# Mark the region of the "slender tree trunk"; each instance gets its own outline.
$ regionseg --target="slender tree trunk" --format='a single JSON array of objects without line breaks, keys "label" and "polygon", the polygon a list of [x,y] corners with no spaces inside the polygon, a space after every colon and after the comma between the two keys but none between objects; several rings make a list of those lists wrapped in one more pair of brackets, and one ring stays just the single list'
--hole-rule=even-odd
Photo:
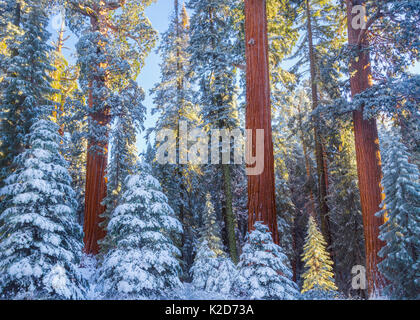
[{"label": "slender tree trunk", "polygon": [[252,175],[248,177],[248,209],[249,213],[248,224],[248,229],[252,230],[256,221],[261,221],[268,225],[275,243],[279,244],[279,238],[276,213],[275,194],[274,160],[273,151],[271,120],[270,84],[269,73],[268,46],[266,4],[266,0],[245,0],[245,32],[246,36],[247,82],[247,96],[246,129],[252,129],[253,134],[252,149],[254,155],[256,148],[256,129],[264,129],[264,170],[262,174],[258,175]]},{"label": "slender tree trunk", "polygon": [[[319,122],[316,118],[316,122],[314,125],[314,129],[315,151],[317,166],[318,183],[319,191],[318,199],[321,221],[321,230],[327,243],[328,248],[330,248],[332,240],[330,228],[330,223],[328,215],[329,209],[327,203],[327,188],[328,172],[327,163],[324,152],[325,149],[321,142],[321,138],[318,131],[319,126]],[[310,7],[310,0],[306,0],[307,29],[310,65],[312,100],[312,110],[315,110],[318,106],[318,89],[316,75],[316,59],[314,49],[313,40],[312,23],[311,19],[312,19]]]},{"label": "slender tree trunk", "polygon": [[[384,222],[383,218],[375,217],[375,213],[382,209],[380,205],[383,199],[381,183],[381,161],[377,128],[376,119],[365,120],[363,117],[363,109],[354,111],[353,115],[357,165],[360,194],[363,218],[366,253],[366,265],[368,285],[370,295],[380,291],[383,287],[384,281],[377,268],[377,264],[382,260],[378,257],[379,250],[383,247],[384,243],[378,239],[379,233],[379,228]],[[351,60],[350,68],[351,80],[351,92],[353,96],[364,91],[372,86],[372,78],[369,54],[366,50],[369,42],[365,39],[358,40],[363,29],[355,29],[352,25],[353,14],[352,9],[354,5],[364,5],[364,1],[360,0],[347,0],[348,32],[350,46],[358,46],[359,52],[357,58]]]},{"label": "slender tree trunk", "polygon": [[222,166],[224,185],[224,189],[226,208],[226,226],[229,246],[229,250],[232,260],[236,265],[238,262],[238,257],[236,244],[235,225],[235,219],[232,206],[232,201],[231,178],[231,174],[229,165],[225,164]]}]

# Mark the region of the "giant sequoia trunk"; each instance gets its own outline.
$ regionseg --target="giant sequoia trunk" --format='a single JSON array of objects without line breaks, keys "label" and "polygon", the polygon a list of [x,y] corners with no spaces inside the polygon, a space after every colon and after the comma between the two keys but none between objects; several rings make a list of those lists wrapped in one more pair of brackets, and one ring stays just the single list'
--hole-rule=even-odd
[{"label": "giant sequoia trunk", "polygon": [[238,262],[238,257],[236,244],[235,225],[235,217],[233,211],[232,200],[231,175],[230,166],[226,164],[223,164],[222,167],[224,187],[225,202],[226,208],[226,228],[229,247],[229,252],[232,260],[236,265]]},{"label": "giant sequoia trunk", "polygon": [[[105,237],[105,230],[100,227],[100,223],[104,220],[99,216],[105,212],[105,207],[101,204],[107,193],[106,183],[106,179],[105,179],[108,155],[108,145],[91,139],[88,144],[88,149],[86,173],[85,203],[84,220],[84,236],[85,252],[89,254],[97,254],[99,251],[98,241]],[[96,115],[91,118],[95,120],[104,119],[103,115]],[[102,120],[101,124],[106,124],[106,122]]]},{"label": "giant sequoia trunk", "polygon": [[248,223],[248,229],[252,231],[255,221],[262,221],[267,225],[272,233],[273,241],[278,244],[279,239],[276,212],[275,197],[274,163],[271,120],[270,85],[269,72],[268,47],[266,5],[266,0],[245,0],[245,22],[246,44],[247,74],[246,78],[247,84],[247,100],[246,123],[247,129],[252,129],[252,151],[254,155],[256,151],[256,129],[264,129],[264,169],[261,175],[252,175],[248,177],[248,210],[249,214]]},{"label": "giant sequoia trunk", "polygon": [[[366,266],[369,291],[372,294],[376,290],[380,290],[383,286],[383,277],[378,273],[377,265],[380,261],[378,253],[384,243],[378,239],[379,233],[379,227],[384,223],[383,218],[375,217],[375,213],[379,211],[382,200],[381,173],[381,160],[379,148],[379,142],[376,121],[375,119],[364,120],[363,115],[363,108],[360,110],[356,110],[353,115],[357,165],[364,230],[366,253]],[[355,0],[347,0],[348,31],[349,41],[349,45],[358,47],[359,52],[357,58],[351,61],[350,70],[351,77],[350,81],[351,85],[351,92],[353,96],[362,92],[372,86],[372,78],[369,54],[365,49],[368,45],[367,40],[360,36],[364,29],[355,29],[352,25],[352,9],[354,5],[363,5],[365,1]]]}]

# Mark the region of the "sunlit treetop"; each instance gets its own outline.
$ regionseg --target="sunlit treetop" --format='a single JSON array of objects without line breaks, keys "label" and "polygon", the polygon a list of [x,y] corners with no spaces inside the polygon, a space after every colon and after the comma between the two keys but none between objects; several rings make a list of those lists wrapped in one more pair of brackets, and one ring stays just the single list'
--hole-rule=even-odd
[{"label": "sunlit treetop", "polygon": [[144,64],[146,56],[154,46],[157,37],[157,33],[152,27],[150,20],[145,16],[145,9],[156,0],[124,0],[114,1],[92,0],[70,0],[64,2],[66,12],[67,21],[72,31],[79,33],[85,32],[88,30],[94,31],[93,28],[95,28],[109,39],[109,45],[116,51],[119,56],[130,64],[133,79],[137,78]]}]

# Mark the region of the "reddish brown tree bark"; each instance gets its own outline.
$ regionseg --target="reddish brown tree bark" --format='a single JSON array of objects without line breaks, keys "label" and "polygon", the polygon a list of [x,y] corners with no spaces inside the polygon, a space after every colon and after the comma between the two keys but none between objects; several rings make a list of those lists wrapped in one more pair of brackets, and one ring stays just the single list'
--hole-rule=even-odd
[{"label": "reddish brown tree bark", "polygon": [[[353,115],[357,165],[364,229],[366,253],[366,265],[369,293],[373,294],[375,290],[380,291],[383,286],[383,279],[378,270],[377,265],[380,261],[378,254],[384,243],[378,239],[379,233],[379,227],[384,223],[383,218],[375,217],[375,213],[381,209],[380,205],[383,199],[381,183],[381,161],[377,128],[376,119],[365,120],[363,117],[363,109],[354,111]],[[352,23],[353,19],[352,9],[354,5],[363,5],[365,1],[355,0],[347,0],[348,32],[349,42],[350,46],[357,46],[359,51],[357,58],[351,60],[350,68],[351,80],[350,78],[352,96],[362,92],[372,86],[372,77],[369,53],[365,50],[368,46],[368,42],[365,36],[361,37],[361,33],[364,32],[362,28],[354,28]]]},{"label": "reddish brown tree bark", "polygon": [[278,244],[279,238],[276,213],[275,193],[274,163],[271,120],[270,85],[269,72],[268,47],[266,5],[266,0],[245,0],[245,22],[246,44],[247,73],[246,77],[247,83],[247,96],[246,129],[252,129],[253,133],[252,145],[253,155],[256,151],[256,129],[264,129],[264,171],[259,175],[254,175],[248,176],[248,209],[249,213],[248,224],[248,229],[252,230],[255,222],[260,221],[264,222],[272,233],[273,241]]},{"label": "reddish brown tree bark", "polygon": [[[106,132],[106,136],[99,141],[93,138],[89,138],[88,145],[86,171],[85,202],[84,217],[84,251],[88,254],[92,254],[96,255],[99,251],[99,246],[98,241],[104,238],[106,233],[104,229],[99,226],[102,221],[101,215],[105,212],[105,207],[101,204],[106,195],[107,191],[106,182],[106,172],[108,156],[108,136]],[[89,14],[91,22],[91,27],[93,31],[99,31],[104,35],[108,34],[105,22],[107,13],[112,9],[94,6]],[[90,82],[88,102],[89,107],[93,108],[96,101],[92,91],[98,91],[107,85],[107,79],[105,77],[95,77],[94,81]],[[100,126],[108,126],[110,121],[109,114],[109,108],[104,109],[90,114],[91,121]],[[103,49],[99,43],[97,47],[98,55]],[[93,85],[97,86],[94,89]]]},{"label": "reddish brown tree bark", "polygon": [[[106,171],[108,156],[108,143],[99,142],[91,139],[88,144],[88,149],[86,169],[85,203],[84,220],[84,251],[89,254],[97,254],[99,251],[99,246],[98,241],[104,238],[106,234],[105,230],[100,227],[100,223],[104,220],[99,216],[104,213],[106,208],[101,204],[107,193],[106,180]],[[105,114],[93,114],[91,116],[93,121],[96,121],[99,125],[108,126],[108,116]],[[89,105],[91,108],[93,104],[91,92],[89,95]]]}]

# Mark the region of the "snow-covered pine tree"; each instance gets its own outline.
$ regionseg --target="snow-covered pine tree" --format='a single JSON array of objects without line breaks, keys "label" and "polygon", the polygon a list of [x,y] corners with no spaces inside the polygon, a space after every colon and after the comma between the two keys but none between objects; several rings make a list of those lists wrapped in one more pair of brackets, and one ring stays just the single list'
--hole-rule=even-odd
[{"label": "snow-covered pine tree", "polygon": [[115,95],[121,93],[131,80],[135,80],[143,67],[145,59],[155,43],[156,33],[153,29],[149,20],[145,15],[145,9],[153,2],[148,0],[106,1],[79,0],[63,2],[67,8],[68,20],[71,29],[81,36],[76,46],[80,71],[79,83],[85,95],[86,110],[89,118],[89,127],[87,131],[88,145],[86,173],[86,178],[84,226],[85,236],[85,249],[87,253],[97,254],[99,250],[98,240],[102,240],[106,233],[99,225],[103,220],[99,217],[105,210],[102,202],[106,196],[106,173],[108,154],[109,135],[114,113],[112,111]]},{"label": "snow-covered pine tree", "polygon": [[25,138],[29,133],[30,128],[44,106],[51,105],[47,99],[54,91],[51,86],[51,80],[47,73],[53,70],[48,57],[52,48],[47,43],[50,36],[47,30],[48,18],[43,3],[35,0],[27,0],[24,6],[10,3],[8,8],[18,16],[11,15],[9,25],[13,25],[13,21],[19,18],[13,28],[19,35],[11,40],[10,49],[14,52],[1,63],[8,68],[4,72],[6,75],[2,82],[2,98],[0,104],[0,117],[1,121],[0,142],[0,182],[14,170],[12,163],[15,157],[25,149],[26,145]]},{"label": "snow-covered pine tree", "polygon": [[304,251],[302,255],[302,259],[305,263],[306,270],[302,276],[304,280],[302,290],[301,291],[305,298],[310,299],[326,299],[334,297],[337,289],[334,282],[334,274],[332,273],[333,263],[326,249],[326,243],[321,233],[318,228],[314,218],[310,215],[308,222],[308,229],[307,236],[305,240]]},{"label": "snow-covered pine tree", "polygon": [[66,59],[63,52],[66,42],[69,38],[65,36],[66,32],[64,18],[58,34],[58,38],[54,44],[55,49],[51,56],[52,64],[55,70],[50,73],[52,80],[51,86],[57,91],[51,97],[54,106],[54,110],[52,114],[52,120],[59,125],[63,143],[62,154],[69,163],[68,171],[72,179],[72,186],[76,194],[78,206],[76,210],[79,224],[82,223],[84,199],[84,194],[86,175],[86,154],[87,142],[85,138],[87,126],[86,119],[86,111],[83,105],[83,98],[78,88],[78,82],[79,70],[76,66],[69,63]]},{"label": "snow-covered pine tree", "polygon": [[167,298],[172,296],[174,290],[182,285],[179,279],[180,266],[177,258],[180,254],[179,250],[175,247],[171,239],[172,234],[182,233],[182,226],[175,217],[173,211],[167,203],[167,198],[161,191],[160,183],[149,174],[144,165],[139,174],[129,175],[126,179],[123,187],[123,191],[119,204],[112,213],[107,232],[112,239],[113,245],[105,256],[100,272],[99,279],[104,297],[118,299],[134,299]]},{"label": "snow-covered pine tree", "polygon": [[239,266],[239,274],[236,283],[238,287],[236,293],[240,296],[252,299],[273,300],[291,300],[298,299],[300,296],[297,285],[292,280],[292,273],[289,267],[285,266],[288,264],[287,258],[282,249],[273,242],[271,234],[267,226],[260,222],[255,222],[254,229],[247,237],[247,242],[243,248]]},{"label": "snow-covered pine tree", "polygon": [[[102,204],[107,208],[101,217],[105,220],[99,225],[105,229],[113,211],[117,206],[121,191],[122,186],[127,176],[133,174],[138,160],[136,145],[136,136],[139,131],[144,129],[143,125],[146,109],[143,104],[144,96],[143,90],[133,81],[128,81],[126,87],[119,92],[113,95],[111,102],[111,116],[113,120],[111,131],[111,149],[110,153],[111,155],[107,170],[107,195]],[[110,245],[111,238],[106,235],[104,239],[99,241],[102,253],[106,253]]]},{"label": "snow-covered pine tree", "polygon": [[30,128],[31,132],[28,137],[28,148],[16,157],[14,164],[16,168],[15,172],[5,180],[6,186],[0,190],[0,195],[7,198],[7,208],[0,216],[0,298],[11,299],[84,299],[84,282],[78,270],[82,249],[82,230],[76,223],[75,210],[75,193],[71,187],[71,179],[67,170],[67,163],[59,153],[61,137],[58,133],[59,126],[48,120],[39,120]]},{"label": "snow-covered pine tree", "polygon": [[190,270],[192,277],[192,285],[197,289],[201,290],[210,291],[208,283],[208,279],[212,276],[218,272],[218,262],[217,255],[214,251],[210,249],[209,244],[207,240],[203,240],[199,245],[198,251],[195,257],[194,262]]},{"label": "snow-covered pine tree", "polygon": [[378,265],[379,271],[390,281],[385,288],[386,292],[390,297],[398,299],[420,299],[420,182],[420,176],[417,166],[411,162],[411,156],[406,147],[396,133],[388,132],[382,134],[383,145],[383,175],[382,184],[384,188],[386,208],[376,214],[379,216],[386,216],[386,221],[381,228],[380,239],[387,243],[379,252],[379,255],[385,259]]},{"label": "snow-covered pine tree", "polygon": [[[189,43],[189,17],[184,4],[181,9],[178,0],[174,0],[174,10],[168,30],[163,34],[158,50],[163,61],[160,66],[161,72],[160,80],[151,91],[154,97],[153,101],[155,106],[152,110],[152,114],[159,113],[159,117],[153,130],[155,134],[164,129],[176,130],[179,139],[179,127],[181,123],[186,124],[190,128],[197,126],[199,121],[197,106],[192,101],[192,74],[190,66],[190,55],[187,51]],[[196,240],[193,230],[194,221],[192,213],[196,211],[193,206],[200,193],[188,191],[189,187],[196,178],[197,174],[192,167],[180,160],[175,164],[155,164],[156,169],[155,176],[160,182],[171,206],[177,215],[184,228],[184,233],[177,243],[182,253],[183,277],[188,277],[188,272],[193,262],[193,245]],[[176,157],[180,157],[181,143],[176,143]],[[157,150],[162,142],[158,141],[153,145]],[[197,201],[202,203],[201,199]]]},{"label": "snow-covered pine tree", "polygon": [[204,223],[201,236],[201,242],[207,241],[209,248],[218,256],[222,256],[225,254],[224,247],[221,237],[221,227],[216,215],[216,213],[212,202],[212,198],[209,192],[206,195],[206,203],[204,217]]},{"label": "snow-covered pine tree", "polygon": [[[191,19],[189,51],[191,55],[191,66],[195,74],[194,78],[200,91],[196,96],[197,103],[201,108],[202,125],[205,130],[218,129],[235,129],[239,124],[236,100],[236,69],[235,65],[237,53],[233,44],[234,28],[234,18],[231,12],[235,1],[227,2],[223,0],[190,0],[187,5],[195,12]],[[227,239],[230,256],[236,264],[238,259],[235,228],[235,219],[232,202],[232,174],[231,165],[223,163],[219,166],[207,168],[210,173],[208,178],[220,182],[219,174],[223,176],[223,184],[219,187],[223,190]]]},{"label": "snow-covered pine tree", "polygon": [[223,243],[221,237],[221,229],[212,202],[211,195],[207,192],[206,199],[206,205],[204,219],[204,224],[200,241],[199,248],[190,271],[192,276],[192,284],[197,289],[212,292],[223,292],[225,295],[229,293],[236,275],[236,267],[227,256],[223,249]]},{"label": "snow-covered pine tree", "polygon": [[219,256],[211,249],[207,240],[204,240],[200,245],[193,264],[191,271],[193,278],[192,283],[195,289],[211,292],[221,293],[227,295],[231,293],[237,274],[237,268],[230,259],[224,254]]}]

